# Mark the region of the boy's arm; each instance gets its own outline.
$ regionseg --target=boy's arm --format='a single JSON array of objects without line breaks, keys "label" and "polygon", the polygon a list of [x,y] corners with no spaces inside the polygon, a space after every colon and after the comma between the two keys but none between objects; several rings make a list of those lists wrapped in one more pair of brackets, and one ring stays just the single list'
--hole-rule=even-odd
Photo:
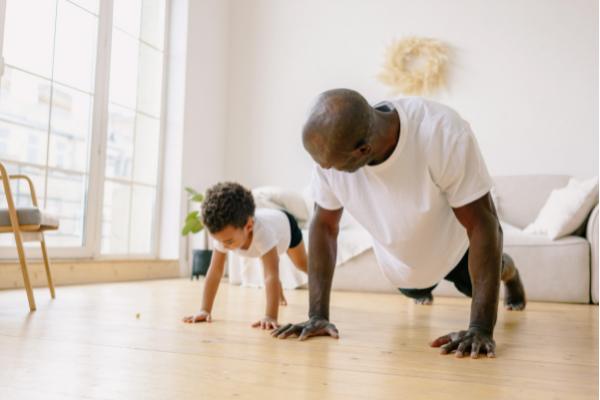
[{"label": "boy's arm", "polygon": [[190,323],[204,321],[211,322],[211,313],[213,305],[218,289],[220,283],[223,276],[224,267],[226,259],[226,254],[214,249],[210,266],[206,276],[204,287],[202,307],[200,313],[193,316],[184,317],[182,321]]},{"label": "boy's arm", "polygon": [[211,264],[207,273],[205,281],[203,296],[202,310],[209,313],[212,311],[213,305],[218,289],[220,283],[223,277],[224,267],[226,259],[226,254],[214,249],[211,260]]},{"label": "boy's arm", "polygon": [[261,328],[266,329],[275,328],[279,326],[277,323],[279,304],[280,289],[279,274],[279,258],[276,247],[275,247],[261,257],[264,269],[264,277],[267,301],[266,313],[266,317],[251,326],[256,327],[260,326]]}]

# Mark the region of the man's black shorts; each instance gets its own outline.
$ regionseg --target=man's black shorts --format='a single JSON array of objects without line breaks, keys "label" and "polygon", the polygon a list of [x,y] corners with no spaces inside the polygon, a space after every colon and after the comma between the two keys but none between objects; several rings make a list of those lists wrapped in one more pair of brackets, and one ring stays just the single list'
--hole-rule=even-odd
[{"label": "man's black shorts", "polygon": [[[465,254],[458,264],[444,279],[454,283],[455,287],[462,293],[469,297],[472,297],[472,284],[470,274],[469,275],[468,262],[469,250],[467,250]],[[430,294],[437,286],[437,284],[432,287],[424,289],[407,289],[399,288],[400,292],[406,296],[412,298],[423,298]],[[504,268],[504,260],[502,257],[502,267],[501,272]]]}]

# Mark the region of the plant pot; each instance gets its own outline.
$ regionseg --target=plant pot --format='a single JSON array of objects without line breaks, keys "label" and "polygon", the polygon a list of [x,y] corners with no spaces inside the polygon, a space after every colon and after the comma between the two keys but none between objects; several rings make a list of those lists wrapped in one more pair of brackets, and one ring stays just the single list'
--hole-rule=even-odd
[{"label": "plant pot", "polygon": [[207,272],[209,268],[212,256],[213,250],[193,250],[193,254],[192,271],[191,279],[193,279],[195,275],[198,280],[200,276],[206,276]]}]

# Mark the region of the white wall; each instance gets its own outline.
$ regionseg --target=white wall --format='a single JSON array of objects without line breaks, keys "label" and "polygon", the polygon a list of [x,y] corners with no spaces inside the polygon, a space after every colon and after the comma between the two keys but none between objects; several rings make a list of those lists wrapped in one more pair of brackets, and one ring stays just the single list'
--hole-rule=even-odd
[{"label": "white wall", "polygon": [[229,54],[229,26],[230,2],[226,0],[190,0],[188,14],[187,60],[186,73],[183,153],[183,169],[182,184],[203,192],[212,184],[223,179],[225,163],[224,158],[227,114],[227,97]]},{"label": "white wall", "polygon": [[171,0],[170,41],[167,102],[166,108],[167,112],[164,158],[160,246],[160,258],[181,258],[181,276],[188,276],[190,263],[190,249],[202,247],[202,234],[181,238],[180,233],[189,206],[184,188],[191,187],[203,193],[210,185],[224,179],[229,53],[229,42],[230,2],[226,0]]},{"label": "white wall", "polygon": [[160,259],[178,259],[183,248],[179,233],[181,229],[181,191],[183,167],[182,160],[184,129],[184,121],[187,50],[188,18],[188,0],[171,0],[168,18],[168,29],[169,27],[166,77],[165,132],[162,144],[164,149],[161,175],[162,179],[160,224],[158,249]]},{"label": "white wall", "polygon": [[[314,0],[292,1],[270,0],[232,0],[230,11],[228,97],[224,176],[252,187],[263,185],[281,185],[299,190],[308,183],[312,164],[300,142],[300,126],[307,106],[316,95],[327,89],[345,87],[360,91],[370,102],[386,98],[387,88],[376,80],[385,44],[406,34],[442,39],[451,50],[452,64],[448,75],[449,91],[431,97],[455,108],[472,125],[492,175],[549,174],[568,174],[585,179],[598,174],[598,2],[593,0],[418,0]],[[224,79],[219,71],[204,69],[193,73],[206,84]],[[197,141],[192,152],[206,146],[206,142]],[[198,174],[209,174],[212,181],[215,175],[205,169]],[[203,116],[188,117],[201,124]],[[200,75],[213,72],[210,77]]]}]

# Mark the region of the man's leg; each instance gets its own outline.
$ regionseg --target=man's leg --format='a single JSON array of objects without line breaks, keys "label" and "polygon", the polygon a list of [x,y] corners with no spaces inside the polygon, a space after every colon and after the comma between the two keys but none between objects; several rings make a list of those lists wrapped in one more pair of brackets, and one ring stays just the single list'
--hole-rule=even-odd
[{"label": "man's leg", "polygon": [[469,250],[467,250],[463,257],[458,264],[444,279],[453,283],[458,291],[464,294],[468,297],[472,297],[472,284],[470,275],[468,265]]},{"label": "man's leg", "polygon": [[433,302],[432,290],[433,291],[437,285],[433,286],[434,287],[423,289],[405,289],[399,288],[399,291],[406,296],[413,299],[415,304],[424,305],[431,305]]},{"label": "man's leg", "polygon": [[[503,253],[502,258],[501,280],[504,282],[505,288],[504,308],[508,310],[524,310],[526,303],[526,297],[523,285],[514,262],[508,254]],[[469,297],[472,297],[472,284],[468,268],[468,257],[469,253],[468,249],[464,256],[459,263],[444,279],[453,282],[457,290]]]},{"label": "man's leg", "polygon": [[503,264],[502,274],[501,278],[505,285],[505,289],[504,308],[508,310],[515,310],[519,311],[524,310],[527,302],[526,295],[519,273],[512,258],[504,252],[502,256]]}]

